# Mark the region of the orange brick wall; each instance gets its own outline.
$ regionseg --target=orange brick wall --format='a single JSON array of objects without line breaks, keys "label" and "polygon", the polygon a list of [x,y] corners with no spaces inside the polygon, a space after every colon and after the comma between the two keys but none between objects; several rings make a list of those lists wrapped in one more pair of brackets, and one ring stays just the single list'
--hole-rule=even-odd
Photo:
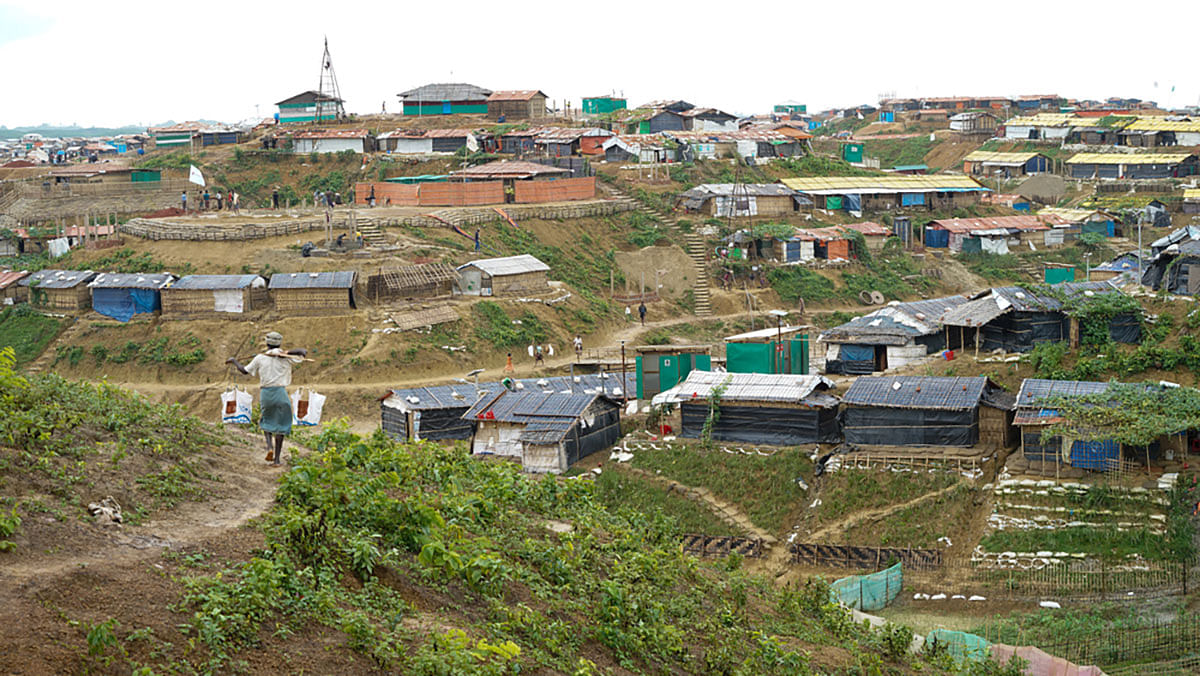
[{"label": "orange brick wall", "polygon": [[371,191],[371,187],[374,186],[377,206],[383,206],[388,204],[387,198],[391,198],[390,204],[394,206],[417,206],[419,185],[411,185],[381,182],[355,184],[355,204],[366,205]]},{"label": "orange brick wall", "polygon": [[595,177],[583,177],[568,179],[560,179],[548,181],[514,181],[514,202],[519,203],[534,203],[593,199],[595,195]]}]

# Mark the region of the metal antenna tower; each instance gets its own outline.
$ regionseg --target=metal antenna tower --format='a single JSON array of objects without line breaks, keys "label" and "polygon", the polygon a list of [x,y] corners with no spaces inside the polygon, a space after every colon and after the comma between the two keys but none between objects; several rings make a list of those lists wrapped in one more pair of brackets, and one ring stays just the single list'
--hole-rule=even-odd
[{"label": "metal antenna tower", "polygon": [[331,115],[338,119],[345,117],[345,113],[335,72],[332,63],[327,37],[325,37],[318,92],[321,96],[317,102],[316,120],[321,120],[324,116]]}]

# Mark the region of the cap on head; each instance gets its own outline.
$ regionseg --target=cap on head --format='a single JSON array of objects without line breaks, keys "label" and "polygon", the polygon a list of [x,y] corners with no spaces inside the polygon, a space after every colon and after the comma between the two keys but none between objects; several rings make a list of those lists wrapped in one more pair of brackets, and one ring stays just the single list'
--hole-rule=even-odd
[{"label": "cap on head", "polygon": [[282,343],[282,334],[273,331],[266,334],[265,339],[268,347],[280,347]]}]

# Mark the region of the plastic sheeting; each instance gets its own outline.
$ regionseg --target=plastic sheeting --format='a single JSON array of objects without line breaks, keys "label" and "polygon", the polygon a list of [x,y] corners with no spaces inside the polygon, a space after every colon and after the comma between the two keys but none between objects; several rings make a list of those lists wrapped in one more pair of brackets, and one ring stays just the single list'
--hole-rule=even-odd
[{"label": "plastic sheeting", "polygon": [[242,290],[238,289],[219,289],[213,290],[214,302],[214,309],[216,312],[237,313],[244,313],[244,296]]},{"label": "plastic sheeting", "polygon": [[47,241],[47,245],[51,258],[57,258],[66,254],[70,248],[68,238],[55,238]]},{"label": "plastic sheeting", "polygon": [[901,193],[901,206],[910,206],[925,205],[925,193]]},{"label": "plastic sheeting", "polygon": [[926,637],[926,650],[934,650],[940,647],[945,649],[952,656],[961,660],[988,660],[990,653],[990,643],[982,637],[964,632],[941,629],[934,629]]},{"label": "plastic sheeting", "polygon": [[865,375],[875,372],[875,345],[841,344],[838,349],[838,359],[828,360],[825,366],[825,372],[830,373],[850,375]]},{"label": "plastic sheeting", "polygon": [[1141,343],[1141,327],[1140,322],[1137,317],[1131,314],[1123,314],[1117,316],[1111,321],[1109,329],[1110,337],[1114,342],[1136,344]]},{"label": "plastic sheeting", "polygon": [[975,445],[979,438],[978,409],[953,410],[847,406],[843,414],[845,443],[856,445],[931,446],[948,446],[967,447]]},{"label": "plastic sheeting", "polygon": [[845,206],[848,211],[861,211],[862,207],[861,205],[862,201],[861,195],[857,194],[851,194],[846,196]]},{"label": "plastic sheeting", "polygon": [[840,602],[854,609],[869,611],[881,610],[891,603],[901,591],[903,578],[902,565],[898,563],[882,571],[867,575],[851,576],[837,580],[830,585],[831,598],[835,602]]},{"label": "plastic sheeting", "polygon": [[1009,254],[1009,248],[1006,240],[998,238],[981,238],[981,248],[983,252],[995,254]]},{"label": "plastic sheeting", "polygon": [[950,235],[949,231],[936,229],[926,229],[925,234],[925,246],[933,248],[949,248]]},{"label": "plastic sheeting", "polygon": [[620,437],[619,408],[614,406],[595,416],[590,426],[585,427],[583,419],[571,429],[565,441],[566,460],[568,468],[579,460],[592,454],[612,447]]},{"label": "plastic sheeting", "polygon": [[107,288],[93,288],[93,309],[104,315],[122,322],[127,322],[137,314],[153,313],[159,310],[161,306],[159,290],[149,289]]},{"label": "plastic sheeting", "polygon": [[998,348],[1008,352],[1027,352],[1032,350],[1036,344],[1047,342],[1056,342],[1069,339],[1070,327],[1069,319],[1062,312],[1010,312],[994,319],[981,328],[981,350],[990,351]]},{"label": "plastic sheeting", "polygon": [[[720,406],[720,414],[711,431],[712,440],[741,443],[785,446],[806,443],[836,443],[840,440],[837,407],[821,408],[793,408],[758,406],[740,406],[725,404]],[[706,402],[680,404],[682,426],[680,436],[698,439],[708,417],[709,407]]]},{"label": "plastic sheeting", "polygon": [[1007,664],[1014,655],[1028,662],[1024,672],[1028,676],[1104,676],[1104,672],[1099,667],[1093,666],[1080,666],[1070,662],[1063,658],[1055,657],[1033,646],[1026,646],[1016,647],[1003,644],[992,644],[989,649],[993,659],[1000,664]]}]

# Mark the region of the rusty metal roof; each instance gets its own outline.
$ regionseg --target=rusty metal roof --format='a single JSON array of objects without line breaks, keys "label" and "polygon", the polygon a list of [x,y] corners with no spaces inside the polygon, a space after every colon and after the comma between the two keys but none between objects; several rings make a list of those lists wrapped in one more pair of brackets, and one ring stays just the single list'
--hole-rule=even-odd
[{"label": "rusty metal roof", "polygon": [[875,222],[862,222],[858,223],[845,224],[838,227],[856,231],[866,236],[889,236],[893,232],[887,227]]},{"label": "rusty metal roof", "polygon": [[527,101],[532,100],[536,95],[547,96],[539,90],[502,90],[500,91],[494,91],[486,100],[490,102],[497,101]]},{"label": "rusty metal roof", "polygon": [[4,289],[10,287],[29,275],[29,272],[24,270],[18,271],[6,270],[4,271],[0,271],[0,289]]},{"label": "rusty metal roof", "polygon": [[946,230],[953,233],[964,233],[1001,228],[1007,228],[1025,231],[1050,230],[1049,225],[1059,225],[1069,223],[1060,217],[1051,214],[1046,216],[1026,215],[974,218],[941,219],[930,222],[927,227],[933,227]]},{"label": "rusty metal roof", "polygon": [[560,174],[569,173],[570,170],[538,164],[533,162],[514,160],[501,160],[453,172],[455,176],[495,178],[529,178],[539,175]]}]

